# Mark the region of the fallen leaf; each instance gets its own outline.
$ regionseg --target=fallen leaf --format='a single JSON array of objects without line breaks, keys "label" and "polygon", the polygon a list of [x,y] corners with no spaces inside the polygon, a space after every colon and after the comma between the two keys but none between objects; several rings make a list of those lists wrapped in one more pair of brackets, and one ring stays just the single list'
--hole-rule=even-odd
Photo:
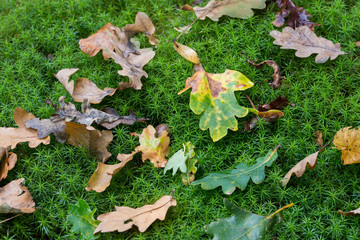
[{"label": "fallen leaf", "polygon": [[195,114],[202,114],[200,121],[200,129],[205,130],[210,129],[210,135],[214,141],[218,141],[227,134],[228,129],[235,131],[238,129],[237,120],[235,117],[245,117],[248,113],[248,109],[239,105],[235,96],[234,91],[245,90],[253,86],[253,83],[245,76],[239,72],[231,70],[227,70],[221,74],[212,74],[205,71],[200,62],[195,51],[181,44],[174,42],[174,46],[181,56],[194,63],[195,63],[195,74],[187,79],[185,88],[178,93],[179,95],[191,87],[192,89],[190,99],[190,107]]},{"label": "fallen leaf", "polygon": [[360,160],[360,130],[350,127],[346,127],[341,129],[341,130],[337,132],[334,138],[334,145],[335,145],[337,149],[342,150],[342,154],[341,159],[344,165],[349,164],[358,163]]},{"label": "fallen leaf", "polygon": [[321,152],[333,142],[330,142],[324,146],[318,151],[308,156],[304,159],[299,162],[292,168],[290,170],[280,182],[281,182],[283,186],[286,186],[292,176],[295,175],[299,178],[300,177],[303,175],[307,168],[311,170],[315,168],[317,164],[317,158],[319,153]]},{"label": "fallen leaf", "polygon": [[226,194],[229,195],[233,193],[237,187],[242,190],[245,189],[250,179],[250,177],[255,184],[260,184],[264,180],[265,176],[265,166],[271,166],[272,164],[278,157],[277,150],[280,146],[277,146],[273,151],[269,151],[267,155],[263,157],[258,158],[256,164],[249,166],[244,163],[239,164],[235,166],[235,169],[228,169],[220,172],[210,173],[209,175],[202,179],[194,181],[191,185],[197,185],[201,184],[201,187],[205,190],[210,190],[220,186],[222,187],[222,191]]},{"label": "fallen leaf", "polygon": [[136,122],[144,122],[150,119],[146,118],[137,118],[137,115],[131,110],[129,110],[130,114],[129,116],[120,116],[115,109],[107,107],[102,111],[104,112],[111,115],[115,116],[119,119],[113,122],[102,122],[100,125],[108,129],[111,129],[119,125],[120,124],[131,125],[135,123]]},{"label": "fallen leaf", "polygon": [[91,57],[95,56],[100,50],[103,50],[103,55],[104,59],[108,59],[110,58],[109,54],[105,51],[102,49],[108,49],[112,51],[114,48],[111,42],[110,41],[108,32],[109,33],[110,32],[114,33],[115,29],[115,27],[110,23],[108,23],[98,31],[87,38],[85,39],[81,39],[79,42],[80,48],[83,53],[87,53]]},{"label": "fallen leaf", "polygon": [[349,212],[343,212],[342,210],[338,210],[338,214],[339,213],[346,216],[352,215],[356,215],[360,214],[360,208],[353,210]]},{"label": "fallen leaf", "polygon": [[25,128],[25,122],[36,117],[32,113],[28,113],[22,108],[19,107],[14,110],[14,115],[13,115],[15,123],[20,127],[18,128],[10,128],[0,127],[0,147],[14,149],[17,144],[24,142],[29,142],[29,147],[34,148],[38,146],[38,145],[42,143],[46,145],[50,143],[50,137],[43,138],[39,139],[37,130]]},{"label": "fallen leaf", "polygon": [[275,212],[268,216],[262,216],[251,213],[239,208],[235,205],[226,199],[224,199],[224,206],[235,215],[224,219],[220,219],[216,222],[211,222],[206,228],[208,234],[214,235],[214,239],[218,239],[231,240],[235,239],[238,240],[252,240],[265,239],[266,232],[278,219],[274,217],[278,213],[285,209],[293,206],[292,203],[285,206],[279,209]]},{"label": "fallen leaf", "polygon": [[249,60],[245,54],[244,54],[246,57],[246,61],[252,65],[257,68],[261,68],[265,65],[267,65],[273,68],[274,72],[272,76],[273,80],[273,82],[268,84],[274,89],[278,89],[276,88],[280,87],[281,81],[281,72],[280,68],[276,62],[271,60],[266,60],[258,64],[257,63],[256,64],[257,60],[251,61]]},{"label": "fallen leaf", "polygon": [[173,169],[173,176],[179,170],[182,172],[181,177],[182,175],[183,183],[186,185],[190,184],[195,178],[195,174],[197,169],[195,166],[197,160],[193,159],[195,155],[195,151],[194,150],[195,146],[190,143],[192,142],[188,142],[185,144],[183,144],[183,149],[180,150],[175,153],[169,160],[164,169],[164,175],[168,170]]},{"label": "fallen leaf", "polygon": [[290,103],[287,98],[283,95],[278,96],[276,99],[269,103],[265,104],[260,104],[257,106],[257,110],[261,112],[263,112],[274,109],[281,110],[282,110],[289,105],[290,105]]},{"label": "fallen leaf", "polygon": [[175,25],[174,29],[179,32],[182,33],[180,32],[185,32],[183,33],[188,34],[191,28],[191,26],[187,26],[177,27]]},{"label": "fallen leaf", "polygon": [[[9,171],[14,168],[15,165],[17,161],[17,156],[16,154],[12,152],[8,152],[8,149],[6,148],[0,147],[0,159],[1,163],[0,168],[0,181],[6,178],[8,174],[8,170]],[[2,162],[1,160],[2,158]]]},{"label": "fallen leaf", "polygon": [[166,130],[161,131],[159,135],[156,132],[155,128],[150,124],[147,128],[143,129],[142,133],[139,137],[140,146],[136,147],[135,150],[136,152],[141,151],[142,153],[142,159],[143,163],[148,158],[152,164],[153,163],[155,167],[166,167],[167,161],[165,157],[169,154],[170,150],[169,144],[170,140],[168,136],[168,131]]},{"label": "fallen leaf", "polygon": [[298,57],[304,58],[308,57],[312,54],[316,53],[318,54],[315,59],[315,63],[322,63],[326,62],[329,58],[333,61],[338,56],[346,53],[341,50],[339,43],[335,44],[327,39],[321,37],[317,37],[315,33],[307,26],[302,26],[295,29],[289,27],[285,27],[282,32],[274,30],[269,33],[275,39],[274,44],[282,46],[281,49],[292,49],[297,50],[294,54]]},{"label": "fallen leaf", "polygon": [[265,0],[250,0],[252,1],[246,0],[212,0],[204,7],[194,7],[193,10],[199,19],[203,20],[207,17],[214,21],[218,21],[221,16],[226,15],[231,17],[235,17],[245,19],[252,17],[255,13],[251,9],[263,9],[266,7]]},{"label": "fallen leaf", "polygon": [[35,211],[35,203],[32,198],[26,186],[21,186],[25,179],[22,178],[17,180],[12,181],[0,189],[0,213],[31,213]]},{"label": "fallen leaf", "polygon": [[316,143],[321,147],[323,147],[323,143],[322,132],[320,131],[316,131],[315,133]]},{"label": "fallen leaf", "polygon": [[97,219],[101,221],[101,222],[93,233],[102,232],[110,232],[114,231],[123,232],[131,229],[133,225],[137,226],[140,232],[145,232],[148,227],[157,219],[164,220],[169,207],[176,206],[176,201],[173,197],[169,195],[165,195],[154,203],[153,205],[146,205],[142,207],[136,209],[128,207],[115,207],[116,211],[103,214],[99,215]]},{"label": "fallen leaf", "polygon": [[93,233],[96,228],[100,222],[100,221],[94,219],[94,214],[96,211],[96,209],[92,210],[90,208],[86,201],[85,201],[81,199],[74,205],[69,203],[69,207],[68,212],[70,214],[67,218],[68,221],[73,225],[70,231],[81,234],[83,240],[84,239],[90,240],[92,239],[96,239],[100,236],[98,235],[94,235]]},{"label": "fallen leaf", "polygon": [[295,5],[292,1],[293,0],[276,0],[277,6],[282,9],[277,13],[275,21],[273,23],[276,27],[280,27],[284,25],[286,21],[285,18],[289,17],[289,20],[287,21],[287,25],[295,29],[296,28],[301,26],[305,26],[309,27],[312,31],[314,31],[314,27],[322,24],[317,24],[312,22],[308,19],[312,17],[312,16],[303,9],[303,7],[299,7]]},{"label": "fallen leaf", "polygon": [[126,164],[127,163],[133,159],[133,156],[138,152],[136,151],[132,152],[134,153],[128,154],[118,154],[117,159],[121,162],[118,164],[113,165],[109,165],[99,162],[98,161],[98,166],[96,170],[89,180],[88,185],[85,189],[89,191],[93,190],[97,192],[103,192],[110,184],[112,177],[116,175]]},{"label": "fallen leaf", "polygon": [[117,89],[107,87],[103,90],[99,89],[93,82],[86,78],[78,78],[75,85],[73,80],[69,81],[71,75],[78,71],[78,68],[72,68],[70,69],[63,69],[58,72],[55,76],[63,85],[70,94],[75,102],[82,102],[86,99],[93,104],[97,104],[101,102],[103,98],[107,96],[111,96],[115,93]]},{"label": "fallen leaf", "polygon": [[66,141],[68,143],[76,147],[83,146],[89,150],[90,154],[94,156],[98,161],[106,162],[106,160],[112,155],[107,149],[108,146],[113,139],[113,135],[111,131],[104,130],[100,131],[95,129],[93,130],[89,130],[86,125],[76,123],[72,122],[67,122],[66,125],[65,131],[69,136]]}]

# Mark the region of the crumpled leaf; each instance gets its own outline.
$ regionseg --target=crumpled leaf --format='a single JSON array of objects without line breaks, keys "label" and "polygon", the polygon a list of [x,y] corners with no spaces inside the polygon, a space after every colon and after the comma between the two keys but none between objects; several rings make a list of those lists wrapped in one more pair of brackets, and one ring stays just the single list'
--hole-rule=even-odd
[{"label": "crumpled leaf", "polygon": [[85,201],[81,199],[74,205],[69,203],[69,207],[68,212],[70,214],[67,218],[69,222],[73,225],[70,231],[81,234],[82,238],[82,239],[86,239],[88,240],[92,239],[96,239],[100,236],[98,235],[94,235],[93,233],[96,228],[100,222],[100,221],[94,219],[94,214],[97,210],[95,208],[92,212],[86,201]]},{"label": "crumpled leaf", "polygon": [[103,214],[99,215],[97,219],[101,221],[94,233],[101,232],[110,232],[114,231],[123,232],[131,229],[133,225],[137,226],[140,232],[145,232],[148,227],[157,219],[164,220],[169,207],[176,206],[176,201],[173,197],[169,195],[165,195],[158,200],[152,205],[146,205],[142,207],[136,209],[128,207],[115,207],[116,211]]},{"label": "crumpled leaf", "polygon": [[110,184],[112,177],[116,175],[126,164],[127,163],[133,159],[133,156],[138,152],[136,151],[132,152],[134,153],[128,154],[118,154],[117,158],[120,162],[120,163],[113,165],[109,165],[99,162],[98,161],[98,166],[96,170],[89,180],[88,185],[85,189],[89,191],[93,190],[97,192],[103,192]]},{"label": "crumpled leaf", "polygon": [[192,158],[196,155],[194,150],[195,146],[189,142],[185,143],[187,144],[183,144],[183,149],[180,150],[175,153],[169,160],[164,169],[164,175],[168,170],[173,169],[173,176],[179,170],[182,172],[181,177],[182,175],[183,183],[186,185],[190,184],[195,178],[195,174],[197,169],[197,167],[195,167],[197,160],[196,160]]},{"label": "crumpled leaf", "polygon": [[316,143],[321,147],[323,147],[324,144],[322,136],[322,132],[320,131],[316,131],[315,134]]},{"label": "crumpled leaf", "polygon": [[15,165],[17,161],[17,156],[16,154],[12,152],[8,152],[8,149],[6,148],[0,147],[0,159],[1,163],[0,168],[0,181],[6,178],[8,174],[8,170],[9,171],[14,168]]},{"label": "crumpled leaf", "polygon": [[360,130],[358,127],[357,129],[350,127],[347,127],[343,128],[337,132],[334,138],[334,144],[337,149],[342,150],[342,154],[341,159],[344,165],[356,163],[360,162]]},{"label": "crumpled leaf", "polygon": [[339,43],[335,44],[329,40],[321,37],[317,37],[315,33],[307,26],[302,26],[295,29],[289,27],[285,27],[282,32],[274,30],[269,33],[275,39],[274,44],[282,46],[281,49],[292,49],[297,50],[294,54],[298,57],[304,58],[308,57],[312,54],[316,53],[318,54],[315,59],[315,63],[324,63],[330,58],[332,61],[340,55],[347,54],[341,50]]},{"label": "crumpled leaf", "polygon": [[338,214],[339,213],[346,216],[355,215],[356,215],[360,214],[360,208],[353,210],[349,212],[343,212],[342,210],[338,210]]},{"label": "crumpled leaf", "polygon": [[115,93],[117,89],[107,87],[103,90],[99,89],[93,82],[86,78],[81,78],[77,79],[75,85],[73,80],[69,81],[71,75],[78,71],[78,68],[71,68],[67,69],[63,69],[58,72],[55,76],[63,85],[70,94],[75,102],[82,102],[86,99],[93,104],[97,104],[101,102],[103,98],[107,96],[111,96]]},{"label": "crumpled leaf", "polygon": [[248,113],[248,108],[243,107],[238,104],[235,96],[234,91],[245,90],[253,86],[253,83],[241,73],[233,70],[227,70],[221,74],[212,74],[206,72],[198,60],[196,52],[183,47],[184,45],[174,42],[174,48],[184,57],[195,64],[195,74],[187,79],[185,88],[178,93],[179,95],[191,87],[192,89],[190,97],[190,107],[195,114],[202,114],[200,121],[200,129],[205,130],[210,129],[210,135],[214,141],[218,141],[227,134],[227,128],[235,131],[238,129],[237,120],[235,117],[245,117]]},{"label": "crumpled leaf", "polygon": [[281,146],[277,146],[273,151],[269,151],[267,155],[263,157],[258,158],[256,164],[249,166],[245,163],[241,163],[235,166],[235,169],[229,169],[219,172],[210,173],[207,177],[194,181],[191,185],[197,185],[201,184],[201,187],[205,190],[210,190],[215,188],[221,186],[224,193],[229,195],[233,193],[237,187],[242,190],[245,189],[250,179],[250,177],[255,184],[260,184],[264,180],[265,176],[265,166],[269,166],[278,158],[277,149]]},{"label": "crumpled leaf", "polygon": [[246,0],[212,0],[204,7],[194,7],[193,10],[199,19],[203,20],[207,17],[214,21],[218,21],[221,16],[226,15],[231,17],[235,17],[245,19],[252,17],[255,13],[251,9],[263,9],[266,7],[265,0],[250,0],[252,1]]},{"label": "crumpled leaf", "polygon": [[268,216],[262,216],[251,213],[239,208],[235,205],[226,199],[224,199],[224,206],[235,215],[224,219],[220,219],[216,222],[212,222],[207,227],[207,233],[214,235],[214,240],[222,239],[223,240],[252,240],[265,239],[266,232],[272,225],[276,223],[278,219],[274,217],[278,213],[285,209],[293,206],[292,203],[283,207],[275,212]]},{"label": "crumpled leaf", "polygon": [[83,146],[88,149],[91,155],[95,157],[99,161],[106,162],[106,160],[112,155],[107,149],[110,143],[113,139],[113,135],[111,131],[104,130],[100,131],[95,129],[88,129],[85,125],[72,122],[67,122],[65,130],[69,137],[67,138],[66,142],[76,147]]},{"label": "crumpled leaf", "polygon": [[137,118],[134,112],[130,111],[130,116],[120,116],[114,109],[110,108],[106,108],[102,111],[90,107],[90,104],[86,98],[82,104],[82,112],[77,111],[75,105],[71,103],[67,103],[64,101],[65,97],[59,97],[59,108],[53,104],[49,99],[48,103],[52,105],[58,113],[54,115],[49,119],[32,119],[26,122],[25,125],[28,128],[38,129],[38,137],[41,138],[45,137],[52,133],[61,144],[67,141],[68,135],[65,130],[66,123],[74,120],[79,123],[84,124],[89,127],[91,125],[95,122],[108,129],[113,128],[120,124],[124,124],[131,125],[137,122],[142,122],[148,120],[147,118]]},{"label": "crumpled leaf", "polygon": [[268,84],[274,89],[278,89],[276,88],[280,87],[281,81],[281,72],[280,68],[276,62],[271,60],[266,60],[258,64],[257,63],[256,64],[257,60],[251,61],[249,60],[245,54],[244,54],[246,57],[246,61],[252,65],[257,68],[261,68],[265,65],[267,65],[273,68],[274,72],[272,76],[273,80],[274,81]]},{"label": "crumpled leaf", "polygon": [[14,149],[17,144],[24,142],[29,142],[29,147],[34,148],[38,146],[38,145],[42,143],[46,145],[50,143],[50,137],[40,138],[39,140],[37,130],[25,128],[25,122],[31,119],[33,119],[36,117],[32,113],[28,113],[22,108],[19,107],[14,110],[14,115],[13,115],[15,123],[20,127],[18,128],[10,128],[0,127],[0,147]]},{"label": "crumpled leaf", "polygon": [[108,32],[115,32],[115,27],[110,23],[108,23],[98,31],[87,38],[85,39],[81,39],[79,42],[80,48],[83,53],[87,53],[91,57],[95,56],[100,50],[103,50],[102,54],[103,54],[104,59],[109,59],[110,55],[105,51],[102,49],[108,49],[112,51],[114,48],[111,42],[110,41]]},{"label": "crumpled leaf", "polygon": [[286,21],[285,18],[289,17],[288,22],[287,20],[287,25],[295,29],[296,28],[302,26],[306,26],[310,28],[313,32],[315,26],[319,26],[321,24],[319,24],[314,23],[309,20],[309,18],[313,17],[302,8],[304,7],[299,7],[295,5],[292,1],[293,0],[276,0],[277,6],[282,9],[277,13],[275,21],[273,23],[276,27],[280,27],[284,25]]},{"label": "crumpled leaf", "polygon": [[24,178],[20,178],[20,179],[12,181],[0,189],[0,213],[31,213],[35,211],[35,203],[32,198],[30,193],[26,187],[21,185],[25,180]]},{"label": "crumpled leaf", "polygon": [[155,129],[151,124],[147,128],[143,129],[143,131],[139,137],[140,146],[136,147],[135,150],[137,152],[142,151],[142,161],[149,159],[151,163],[153,163],[155,167],[165,167],[167,163],[167,159],[165,157],[170,153],[170,149],[169,145],[170,139],[168,136],[168,131],[164,130],[159,133]]}]

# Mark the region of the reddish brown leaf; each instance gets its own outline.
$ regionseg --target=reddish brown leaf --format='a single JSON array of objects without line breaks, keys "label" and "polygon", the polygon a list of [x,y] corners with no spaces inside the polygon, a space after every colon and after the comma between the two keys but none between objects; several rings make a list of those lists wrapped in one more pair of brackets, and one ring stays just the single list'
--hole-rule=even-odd
[{"label": "reddish brown leaf", "polygon": [[316,143],[321,147],[323,147],[323,145],[324,141],[323,143],[322,132],[320,131],[316,131],[315,134]]},{"label": "reddish brown leaf", "polygon": [[[8,171],[12,169],[15,165],[17,161],[17,156],[15,153],[9,152],[8,151],[6,148],[0,148],[0,159],[1,163],[0,168],[0,181],[6,178],[8,174]],[[1,160],[2,158],[2,162]]]}]

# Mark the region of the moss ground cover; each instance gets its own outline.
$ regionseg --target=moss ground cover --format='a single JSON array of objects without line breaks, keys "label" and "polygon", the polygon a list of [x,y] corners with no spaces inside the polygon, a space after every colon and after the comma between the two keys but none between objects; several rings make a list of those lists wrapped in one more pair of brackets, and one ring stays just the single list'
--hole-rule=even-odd
[{"label": "moss ground cover", "polygon": [[[214,144],[208,133],[199,129],[199,118],[189,109],[189,92],[176,95],[184,86],[187,77],[192,76],[192,65],[175,52],[171,40],[178,35],[173,26],[188,25],[195,17],[193,13],[176,10],[174,6],[180,6],[187,1],[163,0],[128,0],[22,1],[2,0],[0,7],[0,121],[2,128],[15,126],[11,113],[18,106],[41,118],[48,118],[53,112],[53,108],[43,102],[49,97],[54,103],[62,95],[72,98],[52,75],[61,69],[74,67],[81,68],[72,78],[87,77],[101,88],[114,87],[126,78],[118,75],[119,66],[112,61],[104,61],[100,53],[92,59],[80,51],[78,41],[97,31],[108,22],[121,27],[134,21],[137,11],[143,11],[151,18],[156,28],[156,33],[161,42],[156,50],[156,57],[143,68],[150,76],[143,80],[143,91],[128,89],[105,98],[98,107],[108,106],[125,115],[131,108],[141,117],[151,118],[150,124],[167,123],[171,129],[171,155],[182,148],[182,143],[190,141],[195,145],[198,162],[197,180],[207,173],[222,170],[243,162],[254,165],[256,159],[280,144],[279,157],[266,171],[266,178],[261,185],[249,184],[244,191],[237,190],[230,196],[225,196],[219,188],[206,192],[198,186],[182,186],[180,175],[163,174],[163,169],[155,169],[150,162],[142,163],[139,155],[114,177],[109,188],[103,193],[85,191],[86,184],[96,167],[96,162],[85,150],[57,143],[54,137],[50,145],[30,149],[24,143],[14,150],[19,156],[18,163],[3,183],[23,177],[39,209],[32,214],[23,215],[0,225],[0,236],[4,239],[79,239],[70,230],[71,226],[66,219],[69,204],[75,204],[79,198],[87,201],[91,208],[97,208],[97,215],[114,210],[114,206],[140,207],[154,202],[174,189],[178,207],[171,208],[165,221],[157,221],[144,234],[135,229],[124,233],[110,233],[102,236],[107,239],[209,239],[213,236],[205,233],[204,226],[217,219],[231,216],[222,203],[224,196],[240,207],[257,214],[265,215],[292,201],[294,206],[283,213],[285,221],[269,234],[269,238],[288,239],[358,239],[360,219],[356,217],[345,217],[337,213],[338,208],[347,211],[360,207],[359,165],[341,166],[340,152],[330,147],[320,155],[316,169],[306,172],[301,179],[292,179],[285,189],[281,187],[280,181],[287,171],[300,160],[319,149],[314,140],[315,131],[322,130],[325,142],[330,141],[336,132],[344,126],[360,126],[359,51],[355,44],[360,35],[360,2],[353,0],[297,0],[296,4],[303,7],[313,16],[312,21],[323,24],[315,29],[316,34],[341,44],[343,50],[351,53],[320,65],[315,63],[313,56],[305,59],[296,58],[293,50],[280,50],[268,33],[275,28],[271,23],[277,9],[272,1],[265,10],[255,10],[255,16],[247,20],[223,17],[217,23],[210,20],[199,21],[179,41],[195,49],[208,72],[221,73],[228,69],[240,71],[256,84],[246,92],[254,102],[267,103],[283,93],[295,106],[284,109],[285,117],[270,125],[261,122],[252,133],[232,132]],[[140,132],[146,125],[138,122],[132,126],[120,126],[114,129],[114,140],[108,149],[113,155],[109,163],[116,163],[116,153],[129,153],[137,146],[138,140],[128,134],[135,131]],[[274,60],[281,66],[285,78],[281,87],[274,91],[264,79],[271,80],[272,68],[254,69],[239,52],[245,52],[251,60]],[[236,96],[240,105],[251,107],[244,94],[237,92]],[[145,39],[140,39],[144,46],[151,46]],[[240,130],[244,119],[239,119]],[[4,214],[0,220],[10,217]]]}]

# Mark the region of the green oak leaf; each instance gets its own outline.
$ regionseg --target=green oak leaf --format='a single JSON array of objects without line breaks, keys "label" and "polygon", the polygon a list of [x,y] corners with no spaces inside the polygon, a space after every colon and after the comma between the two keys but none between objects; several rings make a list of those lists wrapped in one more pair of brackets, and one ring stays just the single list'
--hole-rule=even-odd
[{"label": "green oak leaf", "polygon": [[261,157],[257,159],[257,163],[251,166],[244,163],[239,164],[233,169],[229,169],[219,172],[211,173],[207,176],[199,180],[194,181],[191,185],[196,185],[201,184],[202,189],[209,190],[221,186],[224,193],[229,195],[233,193],[237,187],[244,191],[249,181],[250,177],[254,183],[259,184],[264,180],[265,176],[265,171],[264,173],[265,166],[269,166],[278,158],[277,150],[279,147],[278,145],[272,152],[271,149],[265,157]]},{"label": "green oak leaf", "polygon": [[238,125],[236,117],[245,117],[249,112],[248,108],[239,105],[235,96],[234,91],[245,90],[255,85],[244,75],[238,71],[228,70],[221,74],[213,74],[205,72],[204,68],[199,64],[195,64],[195,74],[186,80],[186,87],[177,94],[180,94],[190,88],[192,88],[190,99],[190,107],[195,114],[203,114],[200,119],[200,127],[203,131],[209,129],[213,141],[218,141],[227,134],[227,128],[235,131],[238,129]]},{"label": "green oak leaf", "polygon": [[194,150],[195,146],[189,142],[185,143],[187,144],[183,144],[183,149],[182,149],[178,151],[171,157],[166,165],[164,171],[164,175],[168,170],[173,169],[173,176],[180,168],[182,178],[185,185],[187,185],[194,180],[194,175],[197,169],[194,164],[198,161],[192,158],[196,155]]},{"label": "green oak leaf", "polygon": [[68,211],[70,215],[67,217],[68,221],[72,223],[73,225],[70,231],[81,234],[83,238],[81,239],[88,239],[86,240],[95,239],[99,237],[99,235],[95,236],[93,233],[97,226],[99,225],[100,221],[94,219],[94,214],[96,210],[91,211],[89,206],[86,201],[80,199],[76,205],[69,204],[69,209]]},{"label": "green oak leaf", "polygon": [[281,211],[294,205],[290,204],[285,206],[268,216],[267,217],[258,215],[251,213],[239,208],[226,199],[224,199],[224,206],[235,215],[225,219],[220,219],[219,221],[210,223],[206,228],[208,233],[214,235],[214,240],[253,240],[264,239],[267,228],[268,229],[280,219],[273,217]]}]

